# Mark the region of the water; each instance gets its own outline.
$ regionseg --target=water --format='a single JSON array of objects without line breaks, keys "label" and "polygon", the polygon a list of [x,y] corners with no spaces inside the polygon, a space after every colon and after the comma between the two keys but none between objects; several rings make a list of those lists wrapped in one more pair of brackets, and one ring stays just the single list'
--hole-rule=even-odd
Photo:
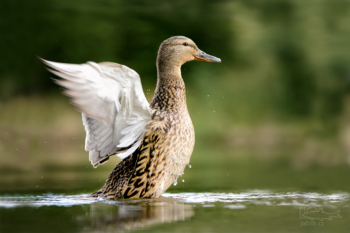
[{"label": "water", "polygon": [[165,193],[160,199],[114,200],[94,199],[88,198],[87,194],[68,195],[60,194],[20,195],[6,195],[0,196],[0,232],[131,232],[135,231],[150,232],[290,232],[347,232],[350,225],[348,220],[350,216],[349,205],[349,193],[340,193],[324,194],[313,192],[306,193],[298,192],[276,192],[265,190],[249,190],[237,193]]}]

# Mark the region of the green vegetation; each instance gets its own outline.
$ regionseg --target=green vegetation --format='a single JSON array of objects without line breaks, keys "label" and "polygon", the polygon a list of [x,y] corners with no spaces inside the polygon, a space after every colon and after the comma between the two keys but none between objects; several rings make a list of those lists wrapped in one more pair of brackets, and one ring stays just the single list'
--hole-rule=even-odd
[{"label": "green vegetation", "polygon": [[92,169],[83,145],[85,135],[81,121],[81,117],[61,94],[59,88],[49,79],[53,76],[44,70],[44,66],[34,55],[58,62],[81,63],[88,61],[113,61],[129,66],[140,74],[145,92],[148,99],[152,98],[156,82],[156,53],[161,42],[172,35],[184,35],[194,40],[200,49],[222,59],[221,65],[194,61],[184,65],[182,71],[188,93],[187,101],[196,132],[196,145],[191,162],[193,169],[186,169],[185,182],[181,182],[172,190],[232,190],[238,188],[272,188],[308,190],[349,190],[346,179],[350,172],[348,165],[350,149],[349,101],[350,47],[350,1],[305,1],[301,0],[261,1],[255,0],[183,1],[149,1],[97,0],[79,1],[34,0],[29,2],[8,1],[0,3],[0,50],[2,55],[0,65],[0,173],[3,190],[16,190],[21,187],[35,188],[37,184],[42,184],[49,190],[72,187],[77,188],[85,187],[92,190],[101,186],[108,173],[117,162],[117,158],[96,169]]}]

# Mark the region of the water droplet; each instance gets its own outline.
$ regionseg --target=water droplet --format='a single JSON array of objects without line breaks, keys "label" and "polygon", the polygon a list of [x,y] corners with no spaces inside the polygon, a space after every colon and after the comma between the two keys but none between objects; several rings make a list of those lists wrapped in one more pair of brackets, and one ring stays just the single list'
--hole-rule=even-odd
[{"label": "water droplet", "polygon": [[190,169],[192,167],[189,163],[188,165]]},{"label": "water droplet", "polygon": [[209,95],[206,96],[209,97]]},{"label": "water droplet", "polygon": [[183,178],[182,182],[186,181],[184,180]]},{"label": "water droplet", "polygon": [[215,114],[215,111],[214,112]]},{"label": "water droplet", "polygon": [[42,175],[41,180],[43,177]]},{"label": "water droplet", "polygon": [[176,178],[173,184],[175,187],[177,184],[177,178]]},{"label": "water droplet", "polygon": [[38,187],[38,186],[39,185],[35,186]]}]

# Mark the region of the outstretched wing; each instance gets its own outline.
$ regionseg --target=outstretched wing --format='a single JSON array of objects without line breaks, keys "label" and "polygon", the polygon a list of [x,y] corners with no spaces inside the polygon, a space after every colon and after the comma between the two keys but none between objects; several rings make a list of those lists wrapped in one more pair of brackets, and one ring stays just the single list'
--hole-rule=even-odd
[{"label": "outstretched wing", "polygon": [[63,92],[72,99],[72,102],[82,114],[83,122],[86,133],[85,150],[89,152],[89,159],[94,167],[95,167],[107,161],[111,155],[116,154],[121,158],[125,158],[134,152],[141,143],[145,130],[146,125],[151,119],[151,112],[148,101],[145,97],[142,87],[139,75],[133,70],[125,66],[116,63],[106,62],[100,63],[88,62],[84,64],[67,64],[48,61],[41,59],[45,64],[54,69],[48,70],[63,79],[54,81],[67,89]]}]

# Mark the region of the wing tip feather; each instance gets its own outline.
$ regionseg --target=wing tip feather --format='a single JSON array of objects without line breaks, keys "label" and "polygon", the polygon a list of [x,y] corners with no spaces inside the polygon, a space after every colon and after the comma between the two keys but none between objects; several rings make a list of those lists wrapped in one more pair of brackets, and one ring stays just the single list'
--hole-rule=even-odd
[{"label": "wing tip feather", "polygon": [[91,161],[92,164],[94,168],[96,168],[100,165],[104,164],[104,163],[108,162],[110,156],[106,156],[108,157],[102,158],[98,161],[96,162]]}]

